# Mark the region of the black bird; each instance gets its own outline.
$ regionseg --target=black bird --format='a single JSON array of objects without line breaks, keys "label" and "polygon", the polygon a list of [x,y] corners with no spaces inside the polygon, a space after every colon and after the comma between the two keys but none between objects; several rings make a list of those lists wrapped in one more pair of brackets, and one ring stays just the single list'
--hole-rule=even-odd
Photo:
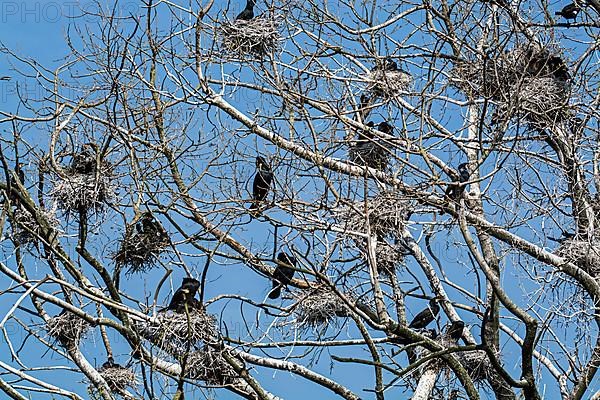
[{"label": "black bird", "polygon": [[[19,196],[12,191],[17,190],[17,183],[13,175],[9,176],[10,180],[11,192],[7,194],[13,205],[19,205]],[[25,185],[25,177],[23,169],[23,163],[17,163],[14,168],[14,171],[21,185]]]},{"label": "black bird", "polygon": [[458,341],[462,336],[463,331],[465,326],[464,322],[459,320],[460,321],[455,321],[451,323],[446,330],[445,335],[455,341]]},{"label": "black bird", "polygon": [[123,368],[122,366],[117,363],[115,363],[113,357],[108,357],[107,361],[103,363],[100,369],[98,370],[101,372],[107,369],[112,368]]},{"label": "black bird", "polygon": [[561,16],[567,20],[571,19],[575,20],[577,16],[581,9],[579,6],[574,3],[571,3],[567,5],[560,11],[555,12],[556,17],[557,16]]},{"label": "black bird", "polygon": [[464,185],[460,186],[456,183],[464,183],[468,181],[470,177],[469,163],[463,163],[458,166],[459,177],[459,181],[449,184],[444,195],[448,198],[455,201],[459,199],[462,195],[467,186]]},{"label": "black bird", "polygon": [[385,121],[379,122],[377,130],[388,135],[391,135],[393,131],[394,127]]},{"label": "black bird", "polygon": [[267,197],[273,178],[273,173],[271,168],[263,157],[257,155],[256,160],[256,164],[257,172],[254,178],[253,185],[253,203],[250,207],[250,212],[256,216],[260,214],[260,204]]},{"label": "black bird", "polygon": [[428,307],[424,310],[418,313],[409,324],[409,328],[418,329],[423,329],[433,321],[437,316],[440,310],[440,307],[438,303],[439,298],[437,297],[430,300]]},{"label": "black bird", "polygon": [[92,143],[87,143],[82,146],[81,152],[76,153],[73,157],[71,167],[71,172],[79,174],[91,174],[95,172],[96,166],[96,154],[97,146]]},{"label": "black bird", "polygon": [[295,257],[289,255],[283,252],[280,252],[277,257],[277,266],[273,274],[273,278],[272,282],[273,288],[267,296],[271,299],[275,299],[280,296],[282,287],[290,283],[294,275],[297,261],[296,261]]},{"label": "black bird", "polygon": [[189,310],[196,308],[199,308],[200,305],[197,299],[194,298],[200,286],[200,282],[193,278],[185,277],[182,281],[181,285],[174,294],[168,307],[167,310],[171,310],[180,313],[184,313],[187,305]]},{"label": "black bird", "polygon": [[550,72],[554,77],[556,79],[564,81],[569,81],[571,78],[568,68],[565,62],[561,57],[557,56],[552,56],[548,59],[547,64]]},{"label": "black bird", "polygon": [[255,5],[255,0],[247,0],[246,6],[244,10],[236,17],[236,20],[250,20],[254,18],[254,11],[253,9]]}]

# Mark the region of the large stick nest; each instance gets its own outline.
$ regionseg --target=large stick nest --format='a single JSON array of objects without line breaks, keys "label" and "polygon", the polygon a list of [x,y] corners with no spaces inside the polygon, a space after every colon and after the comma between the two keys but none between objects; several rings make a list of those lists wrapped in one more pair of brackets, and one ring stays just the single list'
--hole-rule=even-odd
[{"label": "large stick nest", "polygon": [[89,323],[81,318],[70,312],[66,311],[62,311],[61,313],[47,321],[46,328],[49,336],[57,340],[65,347],[76,347],[87,332],[90,327]]},{"label": "large stick nest", "polygon": [[297,304],[294,310],[298,327],[307,326],[314,327],[326,325],[335,318],[340,317],[347,317],[351,314],[345,303],[328,287],[323,284],[313,288],[292,293],[296,300]]},{"label": "large stick nest", "polygon": [[481,350],[477,350],[473,351],[463,352],[456,353],[456,356],[460,362],[469,374],[469,375],[474,382],[481,382],[490,379],[495,372],[491,363],[485,351]]},{"label": "large stick nest", "polygon": [[187,359],[186,372],[186,377],[190,379],[200,380],[205,382],[210,385],[218,386],[222,386],[233,383],[237,379],[239,375],[225,359],[222,354],[223,350],[216,350],[209,346],[205,346],[202,350],[191,353]]},{"label": "large stick nest", "polygon": [[389,149],[385,140],[380,138],[372,138],[374,139],[357,141],[352,143],[349,149],[348,155],[350,160],[355,163],[361,165],[365,165],[369,167],[384,171],[388,169],[390,160],[392,155],[390,149]]},{"label": "large stick nest", "polygon": [[210,342],[218,339],[218,332],[216,324],[216,319],[213,315],[207,314],[204,309],[197,309],[191,308],[188,313],[178,313],[171,311],[159,312],[156,318],[137,324],[144,337],[165,351],[172,354],[181,354],[191,349],[196,349],[201,342]]},{"label": "large stick nest", "polygon": [[277,16],[259,16],[249,20],[242,20],[226,21],[220,26],[219,31],[222,49],[235,56],[242,57],[249,54],[260,56],[276,51],[279,47],[281,39],[279,28],[282,20]]},{"label": "large stick nest", "polygon": [[504,118],[508,119],[514,114],[521,116],[531,123],[544,128],[571,117],[568,102],[570,95],[570,77],[567,66],[558,50],[549,48],[540,48],[534,45],[519,46],[513,50],[501,54],[494,58],[485,57],[481,59],[457,63],[451,73],[451,83],[469,96],[484,97],[495,101],[498,105],[496,118]]},{"label": "large stick nest", "polygon": [[[388,191],[384,191],[369,199],[365,202],[354,202],[347,206],[342,208],[337,211],[336,219],[346,227],[349,232],[358,232],[364,234],[370,229],[371,234],[383,237],[388,236],[399,238],[402,231],[405,227],[408,219],[412,213],[413,207],[412,203],[405,198],[394,192]],[[365,216],[368,211],[368,220]]]},{"label": "large stick nest", "polygon": [[600,241],[598,238],[588,239],[575,237],[571,239],[566,240],[556,249],[555,254],[565,258],[581,267],[592,276],[596,276],[600,275]]},{"label": "large stick nest", "polygon": [[113,257],[118,267],[123,267],[128,268],[128,273],[132,273],[145,272],[155,267],[158,263],[160,254],[171,245],[171,241],[167,232],[157,220],[151,223],[142,228],[140,222],[135,222],[126,226],[125,233],[118,250]]},{"label": "large stick nest", "polygon": [[54,199],[56,206],[69,215],[73,214],[77,216],[82,211],[88,214],[91,212],[99,213],[103,211],[106,205],[111,204],[116,197],[116,190],[117,188],[112,164],[106,161],[101,161],[99,170],[95,169],[90,173],[83,173],[79,172],[73,167],[65,168],[63,176],[58,177],[50,194]]},{"label": "large stick nest", "polygon": [[398,69],[399,70],[388,71],[379,69],[370,72],[364,77],[368,84],[367,89],[375,95],[390,98],[407,91],[410,87],[412,82],[412,77],[408,72]]},{"label": "large stick nest", "polygon": [[113,392],[120,393],[124,391],[129,387],[132,388],[138,385],[139,381],[134,371],[131,370],[131,369],[120,366],[104,368],[100,371],[100,374],[105,380],[108,386]]},{"label": "large stick nest", "polygon": [[[35,216],[31,214],[28,210],[23,207],[17,207],[15,209],[11,223],[13,228],[13,239],[22,245],[32,245],[37,244],[40,236],[42,236],[42,230]],[[53,210],[40,210],[40,211],[44,220],[48,221],[49,225],[55,227],[59,226],[59,222]]]},{"label": "large stick nest", "polygon": [[[403,245],[399,244],[391,244],[384,240],[385,241],[378,241],[376,246],[375,253],[377,268],[380,273],[390,276],[395,274],[396,268],[404,261],[407,251]],[[367,252],[368,250],[365,246],[364,251],[365,257],[368,261]]]}]

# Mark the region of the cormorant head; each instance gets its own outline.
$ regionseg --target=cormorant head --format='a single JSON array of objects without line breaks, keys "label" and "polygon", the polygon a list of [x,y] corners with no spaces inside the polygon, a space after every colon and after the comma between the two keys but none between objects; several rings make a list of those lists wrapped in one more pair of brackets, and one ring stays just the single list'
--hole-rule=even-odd
[{"label": "cormorant head", "polygon": [[375,126],[374,122],[372,121],[370,121],[366,123],[366,126],[372,128]]},{"label": "cormorant head", "polygon": [[185,286],[189,288],[194,288],[192,289],[197,290],[200,286],[200,282],[194,278],[186,277],[182,279],[182,287]]},{"label": "cormorant head", "polygon": [[378,129],[379,131],[389,135],[391,135],[394,127],[385,121],[384,121],[378,124]]},{"label": "cormorant head", "polygon": [[458,170],[460,177],[461,182],[464,182],[468,181],[471,174],[469,167],[469,163],[462,163],[458,166]]},{"label": "cormorant head", "polygon": [[396,62],[390,57],[386,57],[383,64],[383,70],[386,71],[394,71],[398,70],[398,67]]},{"label": "cormorant head", "polygon": [[277,257],[277,261],[280,263],[291,266],[295,266],[296,265],[296,261],[295,257],[290,256],[286,253],[284,252],[280,252]]},{"label": "cormorant head", "polygon": [[265,159],[261,156],[257,156],[256,159],[256,168],[260,170],[270,170],[270,167]]}]

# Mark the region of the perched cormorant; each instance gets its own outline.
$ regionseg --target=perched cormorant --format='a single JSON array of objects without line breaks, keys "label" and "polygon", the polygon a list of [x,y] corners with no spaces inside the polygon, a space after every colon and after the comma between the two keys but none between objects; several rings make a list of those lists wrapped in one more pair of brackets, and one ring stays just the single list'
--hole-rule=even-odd
[{"label": "perched cormorant", "polygon": [[236,20],[250,20],[255,17],[254,16],[254,11],[253,9],[255,4],[255,0],[247,0],[246,6],[244,10],[236,17]]},{"label": "perched cormorant", "polygon": [[280,296],[282,287],[290,283],[292,279],[295,272],[296,262],[295,257],[289,255],[283,252],[280,252],[277,257],[277,266],[273,274],[273,278],[272,282],[273,288],[268,295],[269,298],[274,299],[278,298]]},{"label": "perched cormorant", "polygon": [[385,121],[379,122],[377,130],[388,135],[391,135],[393,131],[394,127]]},{"label": "perched cormorant", "polygon": [[409,324],[409,328],[418,329],[423,329],[433,321],[437,316],[440,310],[440,307],[438,303],[438,299],[437,297],[430,300],[428,307],[424,310],[418,313]]},{"label": "perched cormorant", "polygon": [[107,369],[112,368],[123,368],[122,366],[117,363],[114,362],[114,358],[112,357],[108,357],[106,362],[104,362],[99,370],[101,372]]},{"label": "perched cormorant", "polygon": [[264,201],[268,194],[273,178],[273,173],[271,168],[263,157],[257,155],[256,160],[256,165],[257,171],[253,183],[253,203],[250,207],[251,213],[256,214],[260,214],[259,208],[262,201]]},{"label": "perched cormorant", "polygon": [[[448,185],[445,194],[445,196],[450,199],[455,201],[459,199],[462,195],[467,186],[464,185],[460,186],[456,183],[452,183]],[[468,181],[470,177],[469,163],[462,163],[457,167],[459,174],[459,179],[458,183],[464,183]]]},{"label": "perched cormorant", "polygon": [[570,81],[571,77],[566,64],[562,58],[558,56],[551,56],[548,60],[547,64],[550,71],[554,78],[559,80],[566,81]]},{"label": "perched cormorant", "polygon": [[398,70],[398,66],[396,62],[390,57],[386,57],[383,62],[383,63],[372,68],[371,72],[380,71],[384,71],[389,72],[396,71]]},{"label": "perched cormorant", "polygon": [[460,321],[455,321],[451,323],[451,325],[447,328],[445,333],[447,337],[448,337],[456,341],[458,341],[462,336],[463,331],[465,326],[464,322],[459,320]]},{"label": "perched cormorant", "polygon": [[561,16],[567,20],[571,19],[575,20],[577,16],[581,9],[579,6],[574,3],[571,3],[567,5],[560,11],[555,12],[556,17],[557,16]]},{"label": "perched cormorant", "polygon": [[168,307],[167,308],[168,310],[172,310],[178,313],[182,313],[185,312],[186,304],[187,304],[189,310],[199,307],[199,302],[195,298],[196,293],[200,287],[200,282],[193,278],[185,277],[183,280],[181,285],[174,294]]}]

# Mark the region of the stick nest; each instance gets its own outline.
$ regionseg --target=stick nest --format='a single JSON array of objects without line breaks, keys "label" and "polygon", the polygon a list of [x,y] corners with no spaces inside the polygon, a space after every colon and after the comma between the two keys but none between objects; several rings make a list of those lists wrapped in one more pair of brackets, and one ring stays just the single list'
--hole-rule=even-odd
[{"label": "stick nest", "polygon": [[298,326],[309,326],[314,327],[326,325],[332,320],[338,317],[348,317],[350,313],[347,307],[343,302],[331,289],[323,285],[314,288],[296,292],[293,294],[297,302],[297,305],[294,311]]},{"label": "stick nest", "polygon": [[591,275],[596,276],[600,275],[600,241],[597,237],[591,240],[576,237],[571,239],[566,240],[556,249],[555,254],[568,260],[578,265]]},{"label": "stick nest", "polygon": [[[35,216],[31,214],[28,210],[22,207],[17,207],[14,212],[14,219],[12,220],[13,234],[13,239],[22,245],[36,245],[40,236],[42,236],[42,230]],[[53,210],[41,210],[42,218],[47,221],[50,227],[55,227],[59,226],[59,222]]]},{"label": "stick nest", "polygon": [[469,374],[471,378],[474,382],[481,382],[490,379],[495,372],[485,351],[481,350],[477,350],[473,351],[463,352],[456,353],[456,356]]},{"label": "stick nest", "polygon": [[376,70],[369,73],[364,77],[368,85],[367,90],[371,91],[374,95],[389,98],[393,97],[403,92],[405,92],[410,88],[412,81],[412,77],[408,72],[401,70],[388,71],[382,70]]},{"label": "stick nest", "polygon": [[46,326],[47,331],[50,336],[58,341],[65,347],[76,347],[87,332],[90,327],[89,323],[76,315],[67,311],[64,311],[47,321]]},{"label": "stick nest", "polygon": [[135,372],[128,368],[119,366],[115,367],[104,368],[100,371],[100,375],[104,378],[107,384],[112,391],[118,393],[125,391],[128,387],[132,388],[139,385],[139,381],[136,376]]},{"label": "stick nest", "polygon": [[135,223],[130,224],[126,226],[125,233],[120,245],[119,250],[112,256],[119,268],[124,267],[128,269],[127,273],[132,273],[145,272],[154,268],[158,263],[160,254],[170,246],[171,242],[170,238],[166,230],[156,221],[150,229],[138,229],[139,225]]},{"label": "stick nest", "polygon": [[[375,252],[378,272],[390,276],[395,274],[396,268],[404,261],[406,254],[406,250],[403,245],[395,244],[391,244],[386,241],[378,241]],[[367,255],[365,246],[365,258],[368,259]]]},{"label": "stick nest", "polygon": [[533,45],[519,46],[511,51],[503,53],[494,58],[487,58],[457,63],[451,73],[450,83],[469,96],[490,98],[497,103],[496,118],[508,119],[513,115],[518,115],[536,126],[543,128],[565,120],[571,117],[568,104],[571,88],[568,69],[558,49],[542,48]]},{"label": "stick nest", "polygon": [[96,213],[102,212],[105,208],[105,206],[112,203],[116,197],[116,191],[117,187],[112,164],[106,161],[102,161],[96,177],[96,169],[91,173],[81,173],[77,172],[71,167],[64,169],[64,176],[58,178],[50,194],[54,199],[56,205],[67,214],[79,215],[80,211],[84,211],[87,215],[91,212]]},{"label": "stick nest", "polygon": [[186,377],[190,379],[200,380],[205,382],[210,385],[221,386],[232,384],[239,376],[233,368],[225,359],[222,354],[223,350],[216,350],[206,345],[202,350],[192,353],[188,358],[186,368]]},{"label": "stick nest", "polygon": [[206,313],[204,309],[189,309],[189,322],[187,313],[178,313],[171,311],[159,312],[156,318],[149,321],[142,322],[138,326],[144,337],[165,351],[172,354],[181,354],[186,352],[188,348],[195,349],[200,342],[210,342],[215,340],[218,336],[218,331],[216,325],[216,318],[212,315]]},{"label": "stick nest", "polygon": [[222,49],[235,56],[243,57],[247,54],[261,56],[276,51],[279,47],[281,36],[279,30],[281,23],[281,19],[276,16],[261,16],[248,20],[242,20],[226,21],[220,26],[219,31]]},{"label": "stick nest", "polygon": [[[376,235],[382,237],[389,236],[395,238],[399,238],[401,232],[405,227],[413,209],[412,203],[394,192],[388,191],[384,191],[364,202],[355,202],[339,210],[336,216],[338,221],[348,228],[348,230],[361,233],[366,234],[369,228],[372,235]],[[365,215],[366,210],[369,214],[368,221]]]},{"label": "stick nest", "polygon": [[350,160],[359,165],[363,165],[380,170],[384,171],[388,169],[392,153],[388,147],[386,141],[381,138],[372,138],[374,139],[353,142],[350,146],[348,154]]}]

